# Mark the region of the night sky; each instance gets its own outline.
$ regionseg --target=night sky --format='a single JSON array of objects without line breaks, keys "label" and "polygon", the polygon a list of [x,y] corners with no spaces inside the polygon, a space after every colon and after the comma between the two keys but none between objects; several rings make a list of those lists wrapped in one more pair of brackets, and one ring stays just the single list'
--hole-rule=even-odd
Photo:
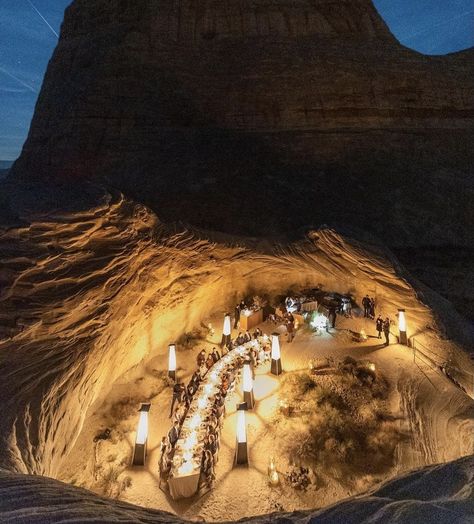
[{"label": "night sky", "polygon": [[[71,0],[0,0],[0,160],[13,160],[18,156],[27,134],[35,103],[46,67],[56,44],[64,10]],[[428,54],[444,54],[474,46],[474,5],[472,0],[373,0],[375,4],[395,35],[404,45]]]}]

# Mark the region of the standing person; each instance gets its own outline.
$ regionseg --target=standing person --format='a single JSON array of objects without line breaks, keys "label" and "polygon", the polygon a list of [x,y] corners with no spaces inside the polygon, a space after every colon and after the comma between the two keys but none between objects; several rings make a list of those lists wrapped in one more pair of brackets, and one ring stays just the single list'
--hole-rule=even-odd
[{"label": "standing person", "polygon": [[364,318],[368,318],[369,317],[370,305],[370,299],[368,295],[367,295],[363,298],[362,303],[364,310]]},{"label": "standing person", "polygon": [[383,324],[383,331],[386,339],[385,346],[387,346],[389,345],[390,327],[390,320],[387,316]]},{"label": "standing person", "polygon": [[292,342],[292,341],[294,337],[294,321],[289,319],[288,319],[286,327],[287,327],[288,341],[289,343]]},{"label": "standing person", "polygon": [[171,428],[168,433],[168,438],[170,443],[173,448],[174,446],[178,440],[179,436],[179,425],[176,421]]},{"label": "standing person", "polygon": [[171,418],[173,414],[173,410],[176,400],[178,404],[182,402],[183,395],[185,388],[183,383],[181,382],[177,382],[173,387],[173,393],[171,406],[169,418]]},{"label": "standing person", "polygon": [[197,356],[197,363],[198,369],[206,360],[206,353],[204,349],[200,351]]},{"label": "standing person", "polygon": [[220,358],[219,352],[217,351],[215,347],[214,347],[212,352],[211,354],[214,361],[215,364]]},{"label": "standing person", "polygon": [[331,308],[329,311],[329,318],[331,326],[331,328],[335,329],[336,319],[336,312],[335,308]]},{"label": "standing person", "polygon": [[375,319],[375,300],[374,298],[370,298],[369,312],[371,320]]},{"label": "standing person", "polygon": [[234,312],[234,329],[237,329],[240,321],[240,315],[241,309],[239,304],[236,305]]},{"label": "standing person", "polygon": [[376,321],[376,330],[378,333],[378,339],[380,339],[382,338],[382,334],[384,322],[381,316],[382,315],[379,315]]}]

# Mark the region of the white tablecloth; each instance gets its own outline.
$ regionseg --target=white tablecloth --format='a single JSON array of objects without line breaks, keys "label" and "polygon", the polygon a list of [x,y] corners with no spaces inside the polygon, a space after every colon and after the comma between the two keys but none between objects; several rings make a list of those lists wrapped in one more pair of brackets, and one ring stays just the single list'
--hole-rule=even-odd
[{"label": "white tablecloth", "polygon": [[207,431],[207,424],[205,420],[213,409],[216,394],[217,394],[224,375],[237,358],[247,354],[250,346],[253,342],[249,342],[232,350],[213,365],[206,374],[194,396],[192,402],[181,427],[180,435],[175,447],[173,462],[168,483],[171,496],[175,499],[191,497],[198,491],[204,448],[204,441]]}]

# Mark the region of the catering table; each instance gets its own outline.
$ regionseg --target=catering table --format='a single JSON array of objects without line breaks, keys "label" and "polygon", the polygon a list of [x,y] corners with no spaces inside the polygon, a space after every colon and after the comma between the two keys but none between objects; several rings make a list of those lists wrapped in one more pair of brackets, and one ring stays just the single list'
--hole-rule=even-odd
[{"label": "catering table", "polygon": [[192,496],[197,492],[199,487],[200,471],[193,470],[189,475],[183,474],[177,477],[172,477],[168,480],[168,484],[171,496],[175,500],[183,498],[188,498]]},{"label": "catering table", "polygon": [[251,310],[245,310],[241,311],[240,316],[240,330],[249,330],[263,322],[263,309],[259,309],[255,311]]},{"label": "catering table", "polygon": [[206,374],[194,396],[185,418],[181,427],[179,438],[176,444],[168,484],[171,496],[174,500],[191,497],[198,491],[204,450],[204,442],[207,432],[207,424],[206,419],[211,413],[216,395],[222,382],[223,376],[234,363],[238,357],[242,357],[248,353],[250,344],[257,342],[253,341],[233,349],[214,364]]},{"label": "catering table", "polygon": [[318,302],[316,301],[310,301],[302,303],[301,308],[301,310],[305,312],[309,312],[316,311],[318,307]]}]

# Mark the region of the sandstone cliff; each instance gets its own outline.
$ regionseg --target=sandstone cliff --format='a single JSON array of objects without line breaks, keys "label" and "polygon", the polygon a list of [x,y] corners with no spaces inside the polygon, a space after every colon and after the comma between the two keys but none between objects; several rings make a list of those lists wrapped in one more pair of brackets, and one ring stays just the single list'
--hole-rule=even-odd
[{"label": "sandstone cliff", "polygon": [[336,2],[327,0],[269,1],[234,0],[225,2],[179,0],[97,1],[76,0],[66,12],[60,42],[49,66],[27,143],[13,170],[15,178],[31,181],[60,180],[78,188],[84,178],[101,178],[154,208],[164,220],[183,220],[208,228],[248,234],[295,234],[309,226],[324,223],[354,227],[374,232],[393,245],[473,244],[472,179],[474,124],[473,50],[444,57],[427,57],[399,46],[369,0]]}]

